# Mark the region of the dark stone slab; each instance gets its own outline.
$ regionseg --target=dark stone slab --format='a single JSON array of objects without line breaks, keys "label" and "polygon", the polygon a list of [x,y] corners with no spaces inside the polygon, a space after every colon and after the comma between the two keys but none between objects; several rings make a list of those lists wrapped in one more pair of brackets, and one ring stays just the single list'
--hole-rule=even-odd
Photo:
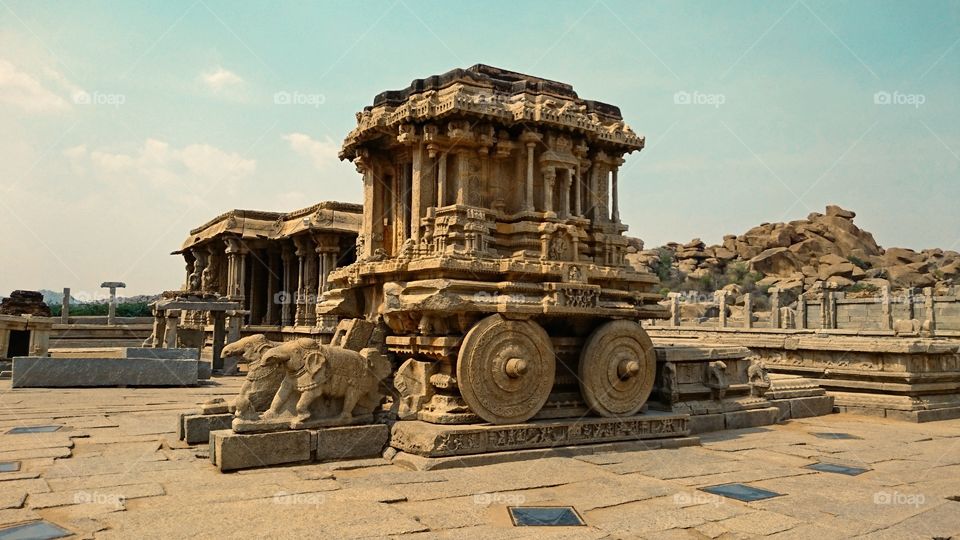
[{"label": "dark stone slab", "polygon": [[0,540],[47,540],[65,537],[73,535],[72,532],[48,521],[42,520],[28,523],[20,524],[0,529]]},{"label": "dark stone slab", "polygon": [[535,507],[532,506],[528,507],[508,507],[509,514],[514,525],[519,527],[526,526],[585,526],[586,524],[577,512],[572,506],[543,506]]},{"label": "dark stone slab", "polygon": [[13,373],[12,388],[31,387],[93,387],[126,386],[195,386],[198,382],[198,365],[196,359],[109,358],[61,358],[39,357],[16,357],[13,362]]},{"label": "dark stone slab", "polygon": [[712,494],[734,499],[745,502],[750,502],[762,500],[774,497],[781,496],[782,494],[759,488],[757,488],[744,484],[733,483],[700,488],[701,490]]}]

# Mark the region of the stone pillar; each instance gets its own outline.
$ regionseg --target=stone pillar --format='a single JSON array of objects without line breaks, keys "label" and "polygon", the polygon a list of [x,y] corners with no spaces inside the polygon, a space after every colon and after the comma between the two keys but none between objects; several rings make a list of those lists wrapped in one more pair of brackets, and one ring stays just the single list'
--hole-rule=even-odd
[{"label": "stone pillar", "polygon": [[469,185],[468,177],[469,173],[469,164],[471,151],[461,150],[457,152],[457,170],[455,186],[455,201],[457,205],[464,205],[469,199],[468,195]]},{"label": "stone pillar", "polygon": [[720,328],[725,328],[727,325],[727,304],[726,302],[727,298],[726,291],[715,291],[715,296],[718,306],[718,324]]},{"label": "stone pillar", "polygon": [[753,328],[753,308],[752,297],[750,293],[744,293],[744,328]]},{"label": "stone pillar", "polygon": [[802,295],[798,298],[796,320],[796,329],[807,329],[807,302],[805,297],[801,294]]},{"label": "stone pillar", "polygon": [[447,165],[447,152],[442,152],[439,157],[437,189],[437,206],[438,208],[446,206],[446,187]]},{"label": "stone pillar", "polygon": [[544,195],[543,210],[545,214],[545,217],[556,217],[557,215],[553,208],[553,193],[556,180],[556,172],[554,167],[548,167],[542,170],[544,191]]},{"label": "stone pillar", "polygon": [[680,297],[679,293],[668,293],[670,305],[670,325],[674,327],[679,327],[681,324],[681,312]]},{"label": "stone pillar", "polygon": [[537,143],[531,142],[526,143],[527,153],[527,172],[525,186],[524,211],[534,211],[535,209],[533,202],[534,165],[534,149]]},{"label": "stone pillar", "polygon": [[298,288],[295,321],[295,325],[300,326],[310,324],[310,314],[307,305],[312,269],[311,261],[314,250],[310,240],[305,235],[294,238],[296,249],[296,254],[298,258]]},{"label": "stone pillar", "polygon": [[108,325],[114,326],[116,317],[116,288],[126,288],[125,284],[121,282],[105,282],[101,284],[101,288],[108,288],[110,296],[108,310]]},{"label": "stone pillar", "polygon": [[30,341],[28,347],[30,357],[31,356],[43,357],[48,356],[49,346],[50,330],[39,330],[35,328],[31,328],[30,335]]},{"label": "stone pillar", "polygon": [[881,290],[882,318],[881,323],[881,329],[892,331],[893,329],[892,302],[889,286],[884,286]]},{"label": "stone pillar", "polygon": [[226,312],[228,329],[227,330],[226,344],[232,343],[240,339],[243,318],[246,312],[242,310],[238,310],[234,311],[232,310]]},{"label": "stone pillar", "polygon": [[910,320],[916,319],[915,298],[915,292],[913,288],[908,288],[904,290],[904,294],[906,295],[907,303],[908,314],[907,318]]},{"label": "stone pillar", "polygon": [[245,288],[248,292],[248,306],[247,308],[250,312],[248,319],[248,325],[260,324],[257,318],[257,313],[260,307],[257,294],[256,283],[257,277],[259,273],[257,267],[260,260],[255,251],[252,253],[249,278]]},{"label": "stone pillar", "polygon": [[780,290],[777,288],[771,288],[769,291],[771,296],[770,301],[771,305],[770,320],[771,328],[781,328],[782,324],[780,308]]},{"label": "stone pillar", "polygon": [[9,329],[1,325],[0,326],[0,358],[9,358],[8,352],[9,338]]},{"label": "stone pillar", "polygon": [[277,285],[278,277],[276,273],[277,267],[277,262],[278,258],[276,252],[269,251],[267,255],[267,280],[266,303],[266,310],[264,315],[263,324],[268,325],[275,325],[275,319],[274,314],[275,310],[277,293]]},{"label": "stone pillar", "polygon": [[281,308],[281,326],[289,326],[293,324],[292,301],[295,297],[290,292],[290,287],[292,275],[292,268],[294,257],[292,250],[288,246],[284,246],[281,254],[283,265],[283,283],[282,287],[283,297],[283,302]]},{"label": "stone pillar", "polygon": [[572,184],[572,169],[565,169],[565,172],[560,200],[560,208],[559,217],[566,219],[570,216],[570,195]]},{"label": "stone pillar", "polygon": [[180,314],[179,310],[166,310],[165,314],[166,320],[164,336],[163,340],[164,348],[177,348],[177,337]]},{"label": "stone pillar", "polygon": [[161,348],[164,342],[166,323],[166,317],[164,312],[154,309],[153,313],[154,315],[154,319],[152,335],[151,347],[156,348]]},{"label": "stone pillar", "polygon": [[936,333],[936,323],[935,306],[934,289],[930,287],[923,288],[925,312],[925,319],[922,325],[923,333],[931,337]]},{"label": "stone pillar", "polygon": [[226,314],[222,311],[215,311],[211,313],[213,318],[212,354],[212,369],[217,370],[223,368],[222,351],[225,345],[225,320]]},{"label": "stone pillar", "polygon": [[618,192],[618,167],[612,167],[611,182],[611,218],[613,222],[620,222]]},{"label": "stone pillar", "polygon": [[829,316],[828,321],[830,329],[836,329],[838,324],[837,304],[838,296],[836,292],[831,291],[829,295]]},{"label": "stone pillar", "polygon": [[[578,165],[575,171],[575,176],[573,177],[574,197],[574,208],[573,213],[575,217],[582,217],[582,207],[581,194],[582,190],[580,166]],[[574,176],[574,169],[570,169],[570,174]]]},{"label": "stone pillar", "polygon": [[71,288],[63,288],[63,293],[61,313],[61,324],[69,324],[70,298],[71,292]]}]

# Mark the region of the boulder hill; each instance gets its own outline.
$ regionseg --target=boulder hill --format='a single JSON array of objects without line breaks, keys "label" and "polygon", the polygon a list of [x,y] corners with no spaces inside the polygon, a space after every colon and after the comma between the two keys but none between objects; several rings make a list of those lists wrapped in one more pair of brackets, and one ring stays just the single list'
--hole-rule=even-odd
[{"label": "boulder hill", "polygon": [[750,289],[765,291],[773,286],[792,296],[818,290],[825,285],[851,294],[874,295],[887,285],[893,290],[934,286],[943,295],[960,282],[960,252],[929,249],[919,252],[903,248],[881,248],[871,234],[854,225],[855,212],[831,205],[824,214],[812,213],[806,219],[782,223],[764,223],[739,236],[729,235],[724,237],[722,245],[707,246],[698,238],[684,244],[673,243],[651,250],[644,250],[641,241],[634,242],[636,251],[627,255],[628,262],[639,270],[652,272],[659,275],[666,290],[711,292],[723,288],[737,293]]}]

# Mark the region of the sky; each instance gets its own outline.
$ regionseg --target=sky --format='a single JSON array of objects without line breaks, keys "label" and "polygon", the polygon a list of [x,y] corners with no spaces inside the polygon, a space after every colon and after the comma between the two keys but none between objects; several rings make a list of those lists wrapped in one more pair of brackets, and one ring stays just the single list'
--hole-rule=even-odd
[{"label": "sky", "polygon": [[711,244],[761,223],[800,219],[833,203],[857,211],[856,223],[887,247],[960,249],[960,2],[826,1],[503,1],[467,2],[396,0],[351,2],[157,1],[70,2],[0,0],[0,296],[14,289],[72,289],[76,296],[96,298],[102,281],[125,281],[127,296],[179,288],[185,278],[182,258],[172,255],[191,229],[232,208],[290,211],[323,200],[361,201],[361,180],[351,164],[336,159],[340,143],[356,122],[354,114],[383,90],[404,88],[411,80],[482,62],[572,84],[581,97],[619,105],[627,123],[647,139],[644,151],[630,155],[620,173],[621,217],[649,247],[698,237]]}]

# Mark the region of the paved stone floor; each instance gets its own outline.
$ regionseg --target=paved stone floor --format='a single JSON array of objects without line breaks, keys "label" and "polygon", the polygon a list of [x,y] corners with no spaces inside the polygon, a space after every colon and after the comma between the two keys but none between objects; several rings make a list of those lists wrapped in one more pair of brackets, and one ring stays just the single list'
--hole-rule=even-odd
[{"label": "paved stone floor", "polygon": [[[219,474],[203,457],[206,447],[184,448],[172,441],[177,413],[214,396],[232,396],[242,380],[228,377],[206,387],[173,389],[10,389],[9,381],[0,381],[0,462],[20,461],[20,471],[0,472],[0,526],[45,519],[82,537],[113,538],[355,537],[454,538],[775,538],[821,539],[851,537],[892,538],[960,538],[960,420],[915,425],[842,414],[796,421],[787,424],[703,436],[703,447],[586,455],[575,458],[554,458],[441,471],[409,472],[382,460],[307,465]],[[506,509],[511,505],[572,505],[583,518],[587,527],[512,528]],[[712,495],[697,488],[739,482],[783,494],[778,497],[747,503]],[[819,461],[871,469],[857,476],[814,471],[803,467]],[[61,424],[65,427],[53,433],[7,434],[11,427]],[[814,433],[845,433],[859,438],[845,440],[816,437]]]}]

